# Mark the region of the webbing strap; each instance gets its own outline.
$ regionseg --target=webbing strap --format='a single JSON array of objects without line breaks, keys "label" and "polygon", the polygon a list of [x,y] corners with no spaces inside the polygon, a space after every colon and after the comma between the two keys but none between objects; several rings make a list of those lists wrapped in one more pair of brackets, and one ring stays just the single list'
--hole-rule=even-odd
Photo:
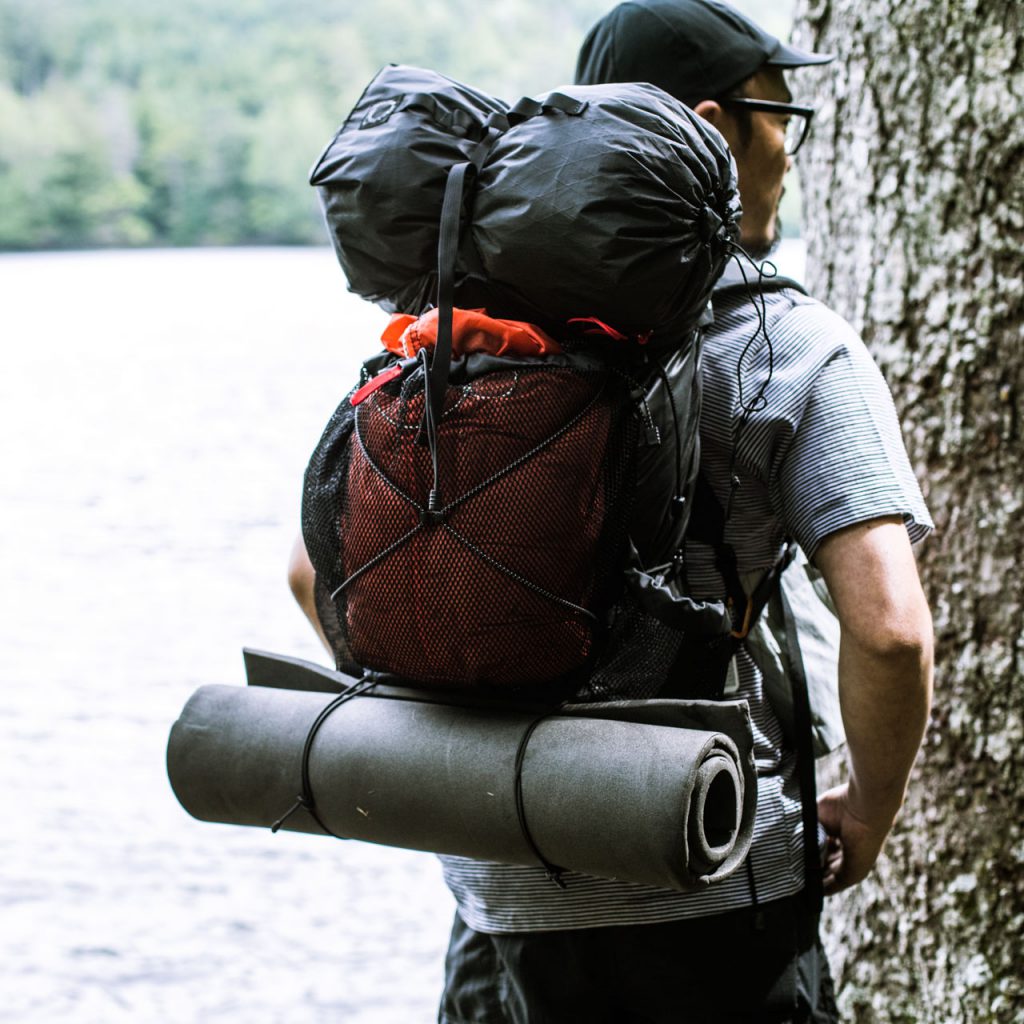
[{"label": "webbing strap", "polygon": [[441,213],[438,252],[438,329],[437,342],[430,364],[430,399],[433,407],[435,424],[439,421],[450,369],[452,350],[455,269],[461,221],[461,207],[466,176],[471,163],[467,161],[452,167],[448,176]]},{"label": "webbing strap", "polygon": [[823,901],[823,872],[818,845],[817,791],[809,694],[806,674],[801,656],[795,618],[785,593],[780,589],[793,698],[797,771],[801,797],[802,821],[804,839],[805,889],[809,910],[816,916],[821,912]]},{"label": "webbing strap", "polygon": [[529,97],[523,97],[508,111],[507,116],[508,121],[511,126],[517,125],[548,110],[557,110],[569,116],[580,116],[586,109],[588,105],[587,101],[575,99],[558,92],[552,92],[540,100]]},{"label": "webbing strap", "polygon": [[[501,136],[510,126],[506,114],[492,114],[485,126],[486,130],[483,136],[468,154],[468,159],[477,173],[481,169],[485,161]],[[458,256],[464,270],[484,281],[488,276],[479,254],[472,240],[471,235],[468,231],[465,238],[460,242]]]},{"label": "webbing strap", "polygon": [[428,510],[435,513],[441,505],[438,466],[438,445],[437,432],[441,419],[450,371],[452,353],[455,270],[459,246],[462,201],[468,171],[473,165],[469,160],[451,167],[447,180],[440,220],[438,250],[438,329],[436,345],[428,361],[427,349],[422,349],[420,354],[424,369],[424,427],[433,465],[433,484],[428,502]]},{"label": "webbing strap", "polygon": [[[781,576],[792,562],[796,553],[796,544],[787,538],[783,553],[770,570],[766,572],[756,586],[746,598],[746,607],[740,629],[732,631],[735,639],[745,639],[752,627],[756,623],[774,592],[778,589]],[[734,550],[730,546],[729,550],[732,560],[732,571],[738,581]]]}]

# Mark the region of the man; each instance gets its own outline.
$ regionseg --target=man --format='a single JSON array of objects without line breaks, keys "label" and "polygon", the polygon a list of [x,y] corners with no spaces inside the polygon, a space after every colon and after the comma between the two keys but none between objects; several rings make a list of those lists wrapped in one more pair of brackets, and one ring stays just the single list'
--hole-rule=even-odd
[{"label": "man", "polygon": [[[757,325],[756,310],[740,289],[716,302],[716,320],[704,340],[705,403],[701,421],[702,470],[720,504],[732,508],[725,535],[745,579],[772,566],[786,536],[795,537],[825,577],[841,622],[840,695],[849,756],[849,782],[821,796],[817,812],[827,840],[822,886],[828,895],[861,881],[871,871],[899,809],[927,718],[931,687],[931,623],[911,548],[932,526],[906,457],[889,393],[859,339],[841,319],[793,288],[765,294],[768,344],[743,352]],[[458,900],[441,1024],[683,1022],[836,1021],[828,968],[817,938],[815,879],[805,879],[797,761],[749,651],[738,653],[739,694],[750,702],[759,774],[759,817],[746,872],[695,894],[670,893],[573,875],[562,893],[536,869],[444,858],[446,879]],[[707,0],[637,0],[621,4],[595,26],[581,49],[576,80],[584,84],[637,80],[654,83],[690,106],[723,134],[735,156],[743,209],[741,242],[748,252],[764,257],[776,241],[783,182],[813,112],[793,106],[784,71],[833,59],[787,46],[726,5]],[[687,550],[688,579],[697,596],[720,597],[725,586],[710,548],[692,541]],[[766,380],[763,403],[753,404],[745,426],[739,425],[743,408]]]},{"label": "man", "polygon": [[[700,424],[703,474],[720,505],[731,509],[724,536],[745,582],[775,565],[787,536],[797,539],[827,580],[841,622],[840,691],[849,749],[850,781],[817,801],[825,853],[823,884],[828,895],[858,882],[871,870],[899,807],[927,717],[931,682],[931,627],[911,548],[931,524],[900,439],[891,397],[859,339],[840,318],[795,289],[769,290],[764,295],[767,342],[747,348],[758,319],[742,288],[721,293],[704,347],[704,405]],[[746,869],[700,892],[682,894],[568,873],[564,891],[552,885],[542,869],[443,857],[446,879],[459,904],[449,953],[440,1024],[627,1024],[631,1022],[836,1021],[828,970],[817,934],[816,872],[805,872],[799,766],[779,713],[768,700],[762,669],[743,646],[736,655],[738,693],[750,706],[759,776],[757,825]],[[640,0],[621,4],[595,26],[581,49],[577,78],[583,83],[646,80],[670,92],[717,127],[735,153],[743,210],[741,242],[749,253],[765,255],[778,235],[778,198],[810,112],[793,106],[784,70],[831,60],[786,46],[731,8],[708,0]],[[727,589],[713,548],[694,540],[687,542],[686,569],[692,594],[720,599]],[[289,572],[294,592],[316,625],[313,575],[300,541]],[[621,696],[614,670],[602,664],[591,682],[600,696]],[[644,652],[623,638],[620,662],[640,661]],[[763,402],[750,401],[763,385]]]}]

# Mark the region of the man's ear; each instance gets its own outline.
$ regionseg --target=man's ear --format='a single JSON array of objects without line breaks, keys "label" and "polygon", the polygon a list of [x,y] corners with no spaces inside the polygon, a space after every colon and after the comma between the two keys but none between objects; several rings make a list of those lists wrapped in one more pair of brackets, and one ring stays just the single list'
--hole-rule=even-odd
[{"label": "man's ear", "polygon": [[708,121],[721,131],[721,122],[724,115],[724,111],[721,105],[717,102],[713,100],[702,100],[693,107],[694,112],[704,119]]},{"label": "man's ear", "polygon": [[742,136],[738,133],[736,121],[721,104],[713,100],[702,100],[691,109],[721,133],[734,155],[744,148],[745,144]]}]

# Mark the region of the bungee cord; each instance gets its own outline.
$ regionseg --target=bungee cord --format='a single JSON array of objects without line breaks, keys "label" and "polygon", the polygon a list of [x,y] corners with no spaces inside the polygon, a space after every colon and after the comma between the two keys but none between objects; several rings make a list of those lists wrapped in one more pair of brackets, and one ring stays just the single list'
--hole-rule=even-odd
[{"label": "bungee cord", "polygon": [[[778,268],[769,259],[759,262],[737,242],[731,242],[729,247],[731,252],[730,259],[735,260],[751,303],[757,316],[757,323],[754,332],[745,344],[738,358],[736,372],[739,405],[742,411],[734,432],[729,464],[729,492],[725,512],[725,523],[730,520],[736,493],[740,485],[736,467],[742,437],[754,413],[763,410],[767,405],[766,392],[774,375],[774,349],[767,327],[766,305],[762,282],[778,277]],[[744,400],[743,364],[759,335],[763,337],[767,345],[768,372],[749,402]],[[757,271],[756,294],[741,256]]]}]

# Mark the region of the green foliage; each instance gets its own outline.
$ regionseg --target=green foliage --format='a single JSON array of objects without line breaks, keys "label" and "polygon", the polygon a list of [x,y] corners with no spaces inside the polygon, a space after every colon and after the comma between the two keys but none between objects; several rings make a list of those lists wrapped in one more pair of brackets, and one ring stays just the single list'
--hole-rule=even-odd
[{"label": "green foliage", "polygon": [[[177,0],[172,5],[160,0],[0,0],[0,249],[144,245],[309,244],[324,240],[314,192],[305,184],[310,165],[378,67],[392,61],[429,66],[510,100],[571,81],[576,50],[587,28],[612,5],[612,0],[491,0],[377,0],[373,5],[347,0]],[[767,0],[747,0],[737,5],[781,33],[777,8]]]},{"label": "green foliage", "polygon": [[145,193],[118,151],[125,122],[125,98],[109,92],[105,110],[92,107],[69,85],[58,80],[47,83],[40,91],[24,98],[0,84],[0,122],[5,126],[0,139],[0,247],[138,244],[150,241],[151,232],[138,211]]}]

